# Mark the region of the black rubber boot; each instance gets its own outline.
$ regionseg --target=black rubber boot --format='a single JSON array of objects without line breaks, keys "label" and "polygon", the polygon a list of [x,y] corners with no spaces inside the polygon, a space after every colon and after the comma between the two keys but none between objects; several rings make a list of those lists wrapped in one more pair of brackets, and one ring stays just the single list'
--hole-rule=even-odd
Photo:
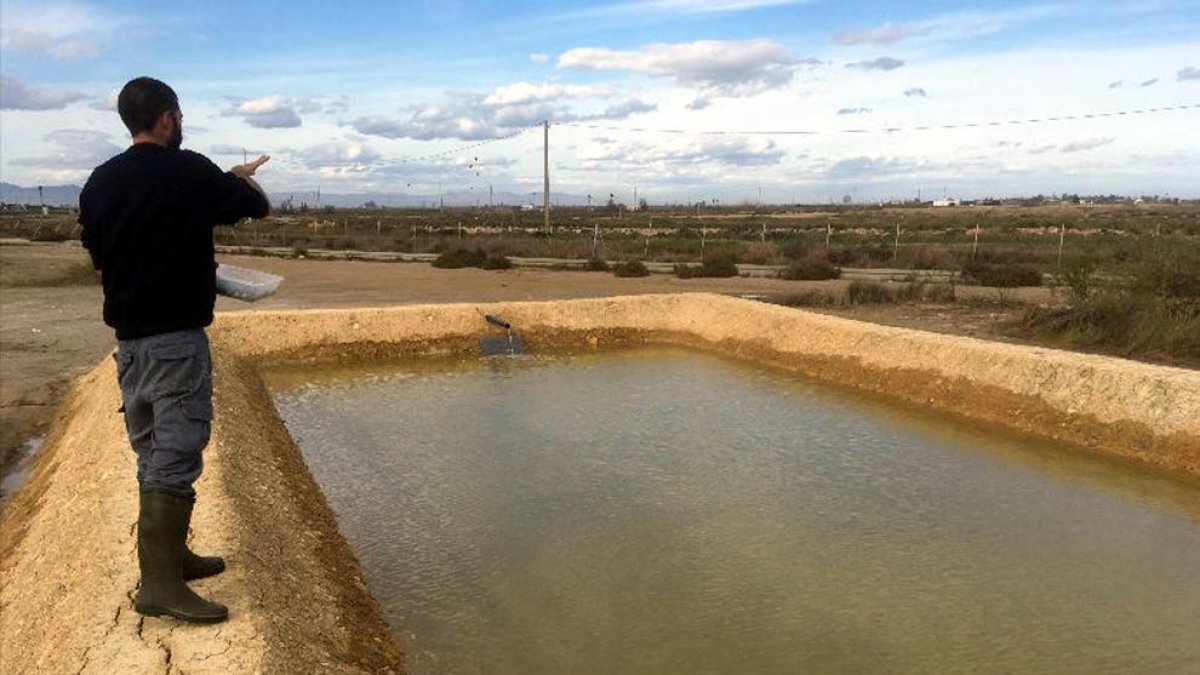
[{"label": "black rubber boot", "polygon": [[215,556],[200,556],[185,547],[184,552],[183,570],[182,577],[184,581],[188,581],[206,578],[219,574],[225,570],[226,566],[223,558]]},{"label": "black rubber boot", "polygon": [[141,573],[141,585],[135,600],[135,608],[138,613],[149,616],[167,615],[191,623],[216,623],[227,619],[229,610],[223,605],[207,601],[194,593],[183,580],[183,569],[187,530],[193,503],[192,498],[161,490],[149,489],[140,491],[138,554]]}]

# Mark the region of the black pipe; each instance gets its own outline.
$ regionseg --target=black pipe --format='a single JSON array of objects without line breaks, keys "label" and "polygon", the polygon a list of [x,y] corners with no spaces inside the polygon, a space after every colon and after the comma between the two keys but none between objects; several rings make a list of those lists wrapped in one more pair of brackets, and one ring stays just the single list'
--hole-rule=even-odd
[{"label": "black pipe", "polygon": [[511,324],[499,317],[485,313],[484,317],[487,322],[497,326],[506,330],[511,330]]}]

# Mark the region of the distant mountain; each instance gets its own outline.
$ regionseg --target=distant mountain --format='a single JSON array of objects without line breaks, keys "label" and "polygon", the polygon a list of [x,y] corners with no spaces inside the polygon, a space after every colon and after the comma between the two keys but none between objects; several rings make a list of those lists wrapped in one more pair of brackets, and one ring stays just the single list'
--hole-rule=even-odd
[{"label": "distant mountain", "polygon": [[[436,194],[423,194],[374,192],[356,193],[321,193],[320,205],[332,205],[339,208],[359,208],[372,201],[378,207],[413,208],[432,208],[442,204],[448,207],[485,206],[489,205],[489,193],[484,189],[447,192],[440,196]],[[37,187],[26,187],[0,182],[0,202],[8,204],[40,205]],[[44,204],[51,206],[76,206],[82,187],[73,185],[43,186]],[[499,206],[533,205],[537,208],[541,207],[542,194],[540,190],[535,193],[519,193],[497,191],[490,195],[490,203]],[[269,194],[272,204],[277,207],[290,197],[296,208],[306,202],[312,209],[317,206],[316,193],[311,191],[297,192],[278,191]],[[552,193],[551,204],[569,206],[587,205],[587,196]],[[604,201],[596,197],[592,204],[601,205]]]},{"label": "distant mountain", "polygon": [[[14,204],[39,205],[43,202],[39,198],[37,187],[24,187],[0,181],[0,202],[7,204]],[[42,195],[45,204],[49,206],[77,206],[82,187],[73,185],[60,185],[58,186],[43,186]]]},{"label": "distant mountain", "polygon": [[[485,187],[481,190],[464,190],[435,194],[415,194],[399,192],[331,193],[321,192],[320,206],[332,205],[341,208],[354,208],[361,207],[370,202],[379,207],[408,208],[432,208],[442,204],[448,207],[501,205],[515,206],[532,204],[540,209],[543,195],[540,190],[533,194],[496,191],[490,195]],[[269,194],[273,205],[278,206],[290,198],[295,207],[305,204],[314,209],[318,204],[315,191],[290,192],[280,191]],[[552,193],[551,200],[553,205],[578,206],[587,204],[587,196]],[[592,202],[598,205],[604,203],[596,198]]]}]

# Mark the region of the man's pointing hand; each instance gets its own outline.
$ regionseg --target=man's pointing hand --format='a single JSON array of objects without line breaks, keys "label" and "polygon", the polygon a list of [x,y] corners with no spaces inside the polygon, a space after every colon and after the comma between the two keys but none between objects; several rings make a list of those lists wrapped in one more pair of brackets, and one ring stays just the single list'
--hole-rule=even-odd
[{"label": "man's pointing hand", "polygon": [[267,155],[260,155],[257,159],[245,164],[235,166],[230,169],[230,172],[239,177],[244,179],[249,178],[255,174],[256,170],[271,158]]}]

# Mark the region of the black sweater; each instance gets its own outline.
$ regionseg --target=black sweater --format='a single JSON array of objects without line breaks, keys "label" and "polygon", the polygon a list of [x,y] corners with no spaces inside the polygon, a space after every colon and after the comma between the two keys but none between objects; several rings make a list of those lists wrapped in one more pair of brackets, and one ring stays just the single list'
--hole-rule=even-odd
[{"label": "black sweater", "polygon": [[269,202],[247,182],[222,170],[201,154],[139,142],[94,170],[81,193],[79,222],[82,227],[81,239],[96,268],[102,271],[105,322],[116,330],[117,339],[129,339],[210,325],[213,317],[216,267],[212,227],[221,224],[232,224],[244,217],[263,218],[269,211]]}]

